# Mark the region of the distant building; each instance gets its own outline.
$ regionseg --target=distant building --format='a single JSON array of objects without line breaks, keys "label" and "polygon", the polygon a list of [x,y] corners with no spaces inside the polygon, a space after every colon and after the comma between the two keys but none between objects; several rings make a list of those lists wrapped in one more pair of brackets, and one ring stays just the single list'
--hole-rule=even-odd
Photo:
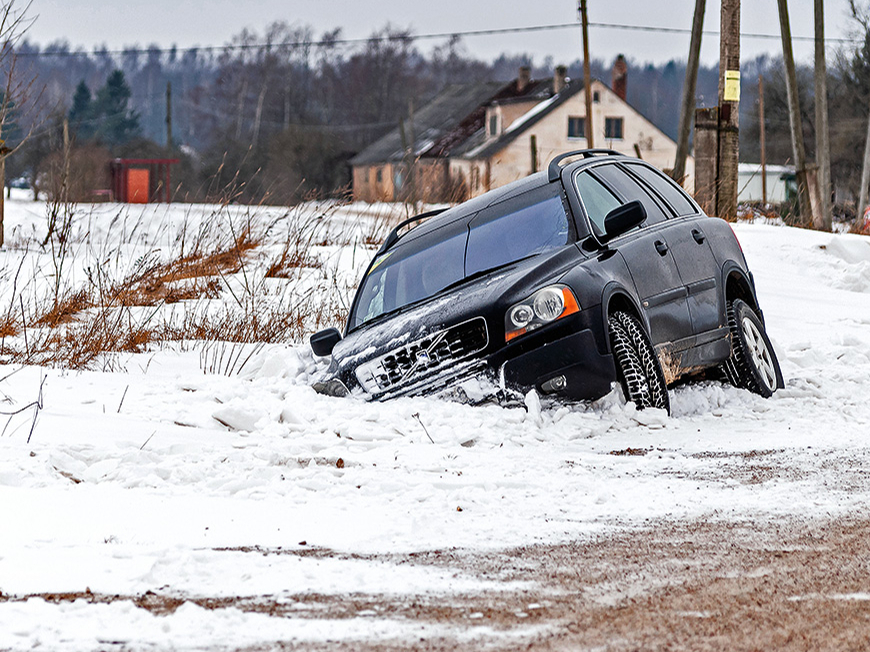
[{"label": "distant building", "polygon": [[[797,188],[795,170],[794,166],[772,165],[765,165],[766,175],[767,204],[780,204],[792,199],[796,194]],[[763,192],[761,165],[757,163],[739,163],[738,168],[738,202],[761,202],[763,198]]]},{"label": "distant building", "polygon": [[[565,68],[560,66],[551,79],[531,80],[528,68],[521,68],[517,79],[507,84],[483,84],[450,86],[414,116],[414,129],[407,128],[404,136],[396,129],[371,145],[351,161],[353,168],[354,197],[364,201],[414,199],[430,202],[456,201],[477,195],[542,169],[550,158],[566,151],[588,148],[585,136],[585,96],[581,82],[566,77]],[[676,152],[676,143],[625,101],[627,70],[624,59],[619,57],[613,69],[613,89],[597,79],[592,81],[594,146],[639,156],[663,170],[672,168]],[[694,163],[691,158],[687,163],[688,178],[685,184],[690,190]],[[411,130],[415,134],[410,145],[408,134]]]}]

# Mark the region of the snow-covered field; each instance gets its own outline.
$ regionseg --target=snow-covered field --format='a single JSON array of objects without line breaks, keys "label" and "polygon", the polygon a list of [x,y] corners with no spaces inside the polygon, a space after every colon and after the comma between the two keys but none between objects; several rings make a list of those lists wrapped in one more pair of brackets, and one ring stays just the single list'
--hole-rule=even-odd
[{"label": "snow-covered field", "polygon": [[[0,365],[0,412],[11,413],[41,397],[41,406],[4,418],[0,446],[0,650],[271,649],[281,644],[452,639],[464,644],[534,640],[544,626],[523,621],[493,628],[477,613],[460,622],[419,622],[363,609],[340,618],[318,612],[323,601],[468,594],[535,589],[501,577],[389,560],[392,554],[444,550],[485,551],[580,540],[610,531],[623,532],[657,521],[762,522],[783,517],[820,518],[867,515],[870,502],[870,239],[757,224],[736,224],[787,384],[770,401],[713,381],[673,388],[671,417],[657,411],[638,412],[615,392],[594,404],[471,407],[423,397],[378,404],[319,396],[308,385],[323,367],[302,341],[267,345],[254,352],[238,373],[226,374],[195,344],[168,345],[118,356],[93,370],[71,371],[44,366]],[[193,206],[132,208],[118,222],[119,206],[88,207],[68,273],[82,283],[89,265],[111,248],[113,266],[130,266],[145,252],[174,246],[178,222],[210,218]],[[264,301],[289,301],[293,282],[343,293],[374,251],[363,243],[368,207],[350,206],[333,213],[333,227],[359,233],[314,247],[326,263],[309,274],[260,284]],[[7,248],[0,251],[0,310],[19,300],[11,294],[16,268],[35,280],[24,291],[30,298],[51,284],[50,253],[35,246],[45,228],[45,206],[22,199],[7,201]],[[268,222],[276,234],[290,218],[278,209],[260,209],[251,219]],[[260,282],[236,275],[223,277],[220,301],[233,302],[231,287]]]}]

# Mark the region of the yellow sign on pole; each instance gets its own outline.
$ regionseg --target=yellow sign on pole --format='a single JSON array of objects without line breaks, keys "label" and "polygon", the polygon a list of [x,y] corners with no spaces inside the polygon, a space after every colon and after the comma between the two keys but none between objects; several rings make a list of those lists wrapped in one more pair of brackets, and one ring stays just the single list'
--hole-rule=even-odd
[{"label": "yellow sign on pole", "polygon": [[739,102],[740,96],[740,74],[739,70],[725,70],[725,78],[723,98],[724,101],[735,102]]}]

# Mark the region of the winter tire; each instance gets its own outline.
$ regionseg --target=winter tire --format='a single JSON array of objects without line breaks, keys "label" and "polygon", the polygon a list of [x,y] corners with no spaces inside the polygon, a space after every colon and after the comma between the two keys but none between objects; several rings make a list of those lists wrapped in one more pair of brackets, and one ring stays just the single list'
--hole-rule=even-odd
[{"label": "winter tire", "polygon": [[734,386],[746,389],[767,398],[784,385],[779,364],[762,322],[750,306],[740,299],[736,299],[727,303],[727,315],[731,338],[732,348],[731,356],[723,365],[725,373]]},{"label": "winter tire", "polygon": [[638,319],[629,313],[617,311],[610,316],[608,321],[611,345],[616,364],[618,378],[626,395],[627,400],[633,401],[639,409],[650,407],[663,409],[669,412],[669,398],[662,368],[649,339]]}]

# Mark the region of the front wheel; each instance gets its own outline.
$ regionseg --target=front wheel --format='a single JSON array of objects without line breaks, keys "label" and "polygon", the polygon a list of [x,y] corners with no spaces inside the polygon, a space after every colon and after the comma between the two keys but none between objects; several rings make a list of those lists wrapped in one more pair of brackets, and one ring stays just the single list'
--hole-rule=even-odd
[{"label": "front wheel", "polygon": [[608,320],[611,344],[617,368],[617,375],[628,400],[633,401],[639,409],[650,407],[665,409],[669,414],[669,398],[663,372],[657,356],[646,333],[637,318],[630,313],[618,311],[612,314]]},{"label": "front wheel", "polygon": [[727,376],[734,386],[746,389],[767,398],[784,385],[779,364],[762,322],[750,306],[740,299],[736,299],[727,303],[727,314],[731,337],[732,351],[730,358],[723,365]]}]

